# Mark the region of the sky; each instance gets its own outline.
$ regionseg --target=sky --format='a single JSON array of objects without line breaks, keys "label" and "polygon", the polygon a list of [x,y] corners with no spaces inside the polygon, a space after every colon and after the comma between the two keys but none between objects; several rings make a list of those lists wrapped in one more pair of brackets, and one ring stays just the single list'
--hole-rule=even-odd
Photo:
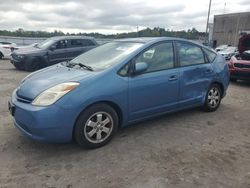
[{"label": "sky", "polygon": [[[64,32],[76,33],[81,32],[97,32],[105,34],[109,34],[136,31],[138,26],[139,30],[149,27],[160,27],[172,30],[186,30],[194,27],[200,31],[205,31],[209,0],[80,0],[0,0],[0,30],[4,29],[13,31],[19,28],[26,30],[38,30],[49,31],[60,30]],[[212,0],[210,22],[213,22],[213,15],[228,13],[245,12],[250,12],[250,0]]]}]

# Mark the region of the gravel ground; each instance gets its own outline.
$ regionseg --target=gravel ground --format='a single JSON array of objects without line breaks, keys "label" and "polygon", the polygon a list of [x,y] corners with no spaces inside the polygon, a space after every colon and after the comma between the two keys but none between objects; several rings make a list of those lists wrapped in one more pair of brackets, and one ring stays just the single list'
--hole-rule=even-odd
[{"label": "gravel ground", "polygon": [[167,115],[137,124],[121,130],[109,145],[93,150],[84,150],[79,148],[74,144],[67,144],[59,145],[38,143],[23,137],[14,125],[7,109],[7,102],[13,90],[28,73],[15,70],[8,60],[0,60],[0,187],[70,187],[103,187],[139,187],[144,187],[182,187],[188,188],[203,187],[250,188],[250,83],[243,82],[231,83],[228,92],[217,112],[207,113],[195,109]]}]

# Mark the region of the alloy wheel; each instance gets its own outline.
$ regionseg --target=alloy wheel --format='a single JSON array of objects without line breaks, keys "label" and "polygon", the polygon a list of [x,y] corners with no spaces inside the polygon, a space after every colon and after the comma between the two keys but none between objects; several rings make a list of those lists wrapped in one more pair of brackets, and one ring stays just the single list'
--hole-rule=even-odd
[{"label": "alloy wheel", "polygon": [[113,129],[113,120],[110,114],[109,114],[105,112],[96,112],[87,120],[85,125],[84,128],[84,135],[89,142],[94,143],[100,143],[106,140],[110,135]]},{"label": "alloy wheel", "polygon": [[208,98],[207,98],[209,106],[213,108],[216,108],[218,105],[220,101],[220,96],[221,98],[220,94],[220,90],[219,92],[218,88],[214,87],[212,87],[209,92],[208,94]]}]

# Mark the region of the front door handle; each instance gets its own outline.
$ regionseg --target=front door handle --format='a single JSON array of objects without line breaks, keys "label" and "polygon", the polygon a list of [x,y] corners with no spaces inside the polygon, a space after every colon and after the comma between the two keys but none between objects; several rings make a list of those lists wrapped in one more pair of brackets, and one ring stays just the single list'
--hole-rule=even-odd
[{"label": "front door handle", "polygon": [[171,76],[170,76],[168,80],[171,81],[179,80],[177,79],[179,78],[175,75]]},{"label": "front door handle", "polygon": [[212,73],[214,71],[212,69],[208,69],[204,72],[206,73],[209,74],[207,73]]}]

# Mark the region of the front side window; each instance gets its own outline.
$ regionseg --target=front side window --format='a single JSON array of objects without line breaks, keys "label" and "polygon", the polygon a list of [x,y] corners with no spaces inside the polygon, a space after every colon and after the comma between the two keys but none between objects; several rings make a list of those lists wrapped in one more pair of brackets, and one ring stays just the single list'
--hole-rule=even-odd
[{"label": "front side window", "polygon": [[61,40],[55,43],[56,50],[57,49],[63,49],[68,47],[69,45],[69,40]]},{"label": "front side window", "polygon": [[162,43],[155,45],[139,55],[135,60],[135,63],[142,62],[146,63],[148,64],[148,68],[145,73],[169,69],[174,67],[174,58],[173,47],[171,42],[166,42]]},{"label": "front side window", "polygon": [[179,60],[180,66],[187,66],[199,64],[205,63],[204,55],[200,47],[197,46],[192,44],[186,43],[177,42],[177,49],[179,57]]}]

